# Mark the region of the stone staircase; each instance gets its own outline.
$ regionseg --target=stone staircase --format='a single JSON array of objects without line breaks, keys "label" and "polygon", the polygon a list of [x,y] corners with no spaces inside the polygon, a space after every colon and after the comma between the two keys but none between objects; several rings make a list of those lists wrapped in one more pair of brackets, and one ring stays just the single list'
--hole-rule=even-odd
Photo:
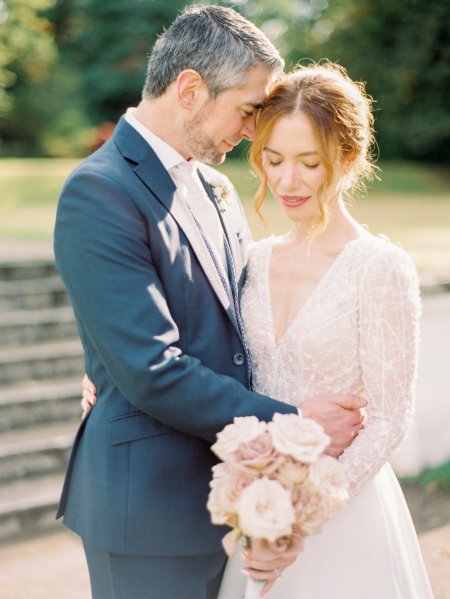
[{"label": "stone staircase", "polygon": [[80,383],[83,370],[83,358],[70,303],[61,280],[56,272],[51,259],[37,258],[0,261],[0,542],[40,533],[59,525],[55,519],[55,512],[61,489],[64,472],[73,438],[80,420]]}]

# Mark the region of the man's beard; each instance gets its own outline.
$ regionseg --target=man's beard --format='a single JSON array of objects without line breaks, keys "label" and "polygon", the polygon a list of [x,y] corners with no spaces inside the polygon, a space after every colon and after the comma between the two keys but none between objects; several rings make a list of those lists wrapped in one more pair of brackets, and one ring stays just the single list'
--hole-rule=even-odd
[{"label": "man's beard", "polygon": [[219,151],[213,140],[202,130],[202,125],[208,113],[208,109],[204,108],[192,120],[186,123],[184,127],[185,129],[186,139],[188,147],[191,152],[193,157],[200,162],[211,164],[221,164],[225,158],[225,153]]}]

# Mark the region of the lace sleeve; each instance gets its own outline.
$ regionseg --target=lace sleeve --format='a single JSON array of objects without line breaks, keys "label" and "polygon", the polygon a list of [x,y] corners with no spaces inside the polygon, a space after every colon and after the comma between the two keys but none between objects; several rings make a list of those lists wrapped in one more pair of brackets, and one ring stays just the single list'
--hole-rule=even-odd
[{"label": "lace sleeve", "polygon": [[403,439],[412,418],[418,344],[418,331],[420,312],[419,288],[417,274],[413,263],[403,250],[391,245],[372,255],[360,282],[359,301],[359,349],[361,369],[365,398],[368,402],[366,427],[343,454],[341,460],[345,466],[352,496],[358,493],[377,473]]}]

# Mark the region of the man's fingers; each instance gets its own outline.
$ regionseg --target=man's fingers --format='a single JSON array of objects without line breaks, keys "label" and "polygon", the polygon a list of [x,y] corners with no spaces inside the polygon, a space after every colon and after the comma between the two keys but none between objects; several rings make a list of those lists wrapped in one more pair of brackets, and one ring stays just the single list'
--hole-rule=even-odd
[{"label": "man's fingers", "polygon": [[339,458],[342,454],[345,448],[334,446],[328,446],[324,452],[327,455],[334,458]]},{"label": "man's fingers", "polygon": [[340,406],[348,410],[359,410],[367,405],[367,403],[364,399],[354,395],[336,395],[335,398],[336,403]]},{"label": "man's fingers", "polygon": [[95,404],[95,398],[93,402],[89,401],[89,399],[85,397],[83,397],[80,403],[82,411],[85,412],[89,412]]},{"label": "man's fingers", "polygon": [[82,387],[89,392],[94,395],[96,394],[96,388],[94,384],[88,377],[87,374],[85,374],[82,381]]},{"label": "man's fingers", "polygon": [[91,406],[95,405],[96,401],[96,396],[92,394],[89,390],[83,389],[82,394],[82,403],[83,401],[86,405],[88,404]]}]

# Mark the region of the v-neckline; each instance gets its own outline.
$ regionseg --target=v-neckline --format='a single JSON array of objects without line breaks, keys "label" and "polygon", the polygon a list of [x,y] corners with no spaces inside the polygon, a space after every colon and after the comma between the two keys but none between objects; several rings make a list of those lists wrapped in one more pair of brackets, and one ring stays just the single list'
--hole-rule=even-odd
[{"label": "v-neckline", "polygon": [[288,336],[294,325],[300,318],[306,308],[312,301],[331,274],[335,270],[336,266],[345,254],[347,250],[354,242],[359,241],[365,237],[357,237],[347,242],[342,249],[336,256],[328,268],[320,278],[312,290],[307,296],[305,300],[296,311],[294,316],[278,341],[276,338],[274,313],[272,304],[271,283],[270,273],[272,256],[276,239],[276,236],[270,239],[269,249],[267,255],[265,270],[266,274],[265,280],[266,302],[268,309],[271,333],[271,336],[275,350],[278,351]]}]

